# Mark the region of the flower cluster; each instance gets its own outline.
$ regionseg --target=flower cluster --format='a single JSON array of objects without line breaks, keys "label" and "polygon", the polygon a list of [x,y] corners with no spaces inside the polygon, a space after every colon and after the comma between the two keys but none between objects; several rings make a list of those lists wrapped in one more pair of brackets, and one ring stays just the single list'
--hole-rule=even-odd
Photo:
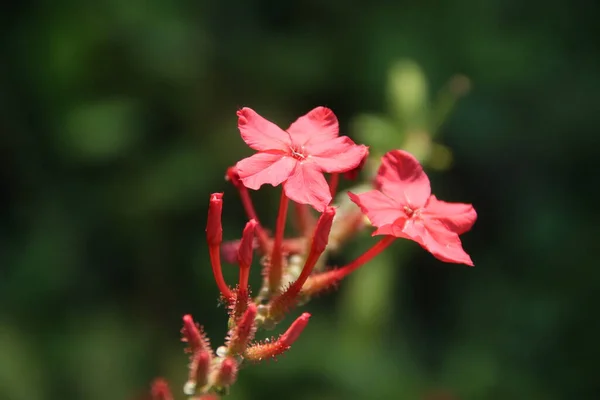
[{"label": "flower cluster", "polygon": [[[473,266],[472,260],[462,247],[459,235],[469,230],[477,218],[474,208],[469,204],[443,202],[432,195],[429,180],[418,160],[406,151],[392,150],[384,155],[371,191],[360,193],[347,192],[349,199],[359,207],[337,207],[332,204],[340,177],[355,179],[369,154],[367,146],[355,144],[348,136],[340,136],[337,118],[329,108],[317,107],[291,124],[287,130],[283,130],[248,107],[238,111],[238,124],[242,139],[256,153],[228,169],[226,177],[237,189],[249,220],[244,229],[240,240],[223,244],[221,219],[223,204],[223,193],[215,193],[210,196],[206,235],[213,274],[222,298],[229,310],[229,331],[225,344],[213,351],[203,331],[188,314],[183,317],[182,339],[187,342],[190,359],[188,379],[184,387],[185,394],[195,399],[213,399],[225,393],[235,381],[242,363],[275,358],[290,348],[307,325],[310,315],[303,312],[279,338],[259,342],[253,341],[257,329],[273,329],[286,314],[312,297],[334,287],[345,277],[371,260],[398,238],[413,240],[441,261]],[[337,249],[348,239],[367,225],[365,216],[376,229],[372,235],[383,236],[372,247],[348,264],[339,268],[327,268],[327,254]],[[266,184],[283,187],[273,236],[261,224],[251,199],[249,189],[256,190]],[[253,299],[248,284],[249,275],[255,251],[259,254],[263,275],[263,285]],[[239,265],[239,280],[235,287],[229,286],[222,276],[221,259]],[[165,380],[156,380],[152,392],[153,400],[173,399]],[[292,205],[297,237],[285,238],[284,233],[290,204]]]}]

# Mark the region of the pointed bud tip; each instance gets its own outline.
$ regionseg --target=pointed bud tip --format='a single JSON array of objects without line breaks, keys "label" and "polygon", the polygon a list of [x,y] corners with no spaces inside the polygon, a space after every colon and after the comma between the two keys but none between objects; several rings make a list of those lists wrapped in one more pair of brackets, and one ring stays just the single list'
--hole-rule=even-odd
[{"label": "pointed bud tip", "polygon": [[248,305],[246,313],[250,312],[248,313],[256,314],[258,312],[258,308],[256,304],[253,302],[252,302]]},{"label": "pointed bud tip", "polygon": [[222,220],[221,222],[222,215],[223,193],[213,193],[210,197],[209,207],[208,212],[208,216],[206,228],[207,240],[209,246],[216,246],[221,244],[222,240]]},{"label": "pointed bud tip", "polygon": [[151,392],[152,400],[171,400],[173,399],[168,382],[163,378],[156,378],[153,382],[151,388]]},{"label": "pointed bud tip", "polygon": [[297,319],[302,321],[306,323],[307,323],[311,316],[311,314],[307,312],[304,313]]},{"label": "pointed bud tip", "polygon": [[312,315],[308,313],[304,313],[294,321],[290,326],[286,332],[282,335],[280,340],[286,345],[290,346],[297,340],[299,336],[306,326],[311,316]]},{"label": "pointed bud tip", "polygon": [[227,387],[234,383],[236,379],[238,366],[236,361],[232,357],[228,357],[222,361],[218,371],[215,383],[219,386]]}]

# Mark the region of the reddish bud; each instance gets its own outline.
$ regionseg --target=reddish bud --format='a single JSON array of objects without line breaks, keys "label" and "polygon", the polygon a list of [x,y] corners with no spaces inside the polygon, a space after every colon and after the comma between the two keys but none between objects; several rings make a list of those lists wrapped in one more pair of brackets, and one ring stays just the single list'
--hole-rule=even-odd
[{"label": "reddish bud", "polygon": [[255,322],[255,318],[257,314],[257,307],[255,303],[250,303],[241,318],[237,321],[237,325],[231,330],[229,339],[227,344],[228,350],[228,355],[235,355],[242,354],[245,350],[249,342],[253,339],[256,329]]},{"label": "reddish bud", "polygon": [[207,239],[209,246],[217,246],[221,244],[222,240],[222,224],[221,220],[223,200],[222,201],[223,193],[213,193],[210,198],[208,216],[206,229]]},{"label": "reddish bud", "polygon": [[297,340],[299,336],[306,326],[310,317],[310,313],[304,313],[293,322],[286,332],[279,337],[278,340],[259,344],[249,347],[244,354],[248,360],[257,361],[270,358],[274,358],[279,355],[288,350],[293,343]]},{"label": "reddish bud", "polygon": [[197,387],[202,387],[208,383],[208,379],[212,357],[210,353],[205,351],[194,353],[189,369],[188,381],[184,387],[184,392],[189,395],[193,395]]},{"label": "reddish bud", "polygon": [[208,215],[206,231],[212,270],[217,285],[221,293],[226,300],[230,302],[234,296],[231,290],[225,282],[222,274],[220,256],[220,245],[222,241],[222,225],[221,220],[223,200],[222,199],[223,193],[213,193],[210,198]]},{"label": "reddish bud", "polygon": [[246,225],[243,231],[242,237],[238,251],[238,260],[240,268],[244,268],[249,269],[252,263],[253,252],[254,246],[254,233],[256,228],[258,224],[255,219],[251,219]]},{"label": "reddish bud", "polygon": [[152,400],[174,400],[171,392],[167,381],[162,378],[157,378],[152,382],[151,392],[151,396]]},{"label": "reddish bud", "polygon": [[230,357],[226,357],[221,363],[215,377],[214,381],[216,386],[221,387],[227,387],[233,384],[237,377],[238,365],[234,358]]},{"label": "reddish bud", "polygon": [[289,347],[297,340],[299,336],[306,326],[311,316],[309,313],[304,313],[295,320],[285,333],[281,336],[279,340],[285,345]]},{"label": "reddish bud", "polygon": [[204,394],[197,398],[197,400],[219,400],[220,398],[218,395],[214,394]]},{"label": "reddish bud", "polygon": [[187,342],[190,347],[185,351],[192,353],[192,358],[195,353],[202,352],[206,352],[210,354],[212,351],[208,340],[206,336],[202,330],[193,320],[192,316],[188,314],[183,317],[183,327],[181,331],[183,336],[182,341]]},{"label": "reddish bud", "polygon": [[330,232],[331,230],[333,220],[335,216],[336,210],[334,207],[326,207],[324,211],[321,215],[317,223],[312,240],[311,253],[318,253],[319,255],[326,249]]}]

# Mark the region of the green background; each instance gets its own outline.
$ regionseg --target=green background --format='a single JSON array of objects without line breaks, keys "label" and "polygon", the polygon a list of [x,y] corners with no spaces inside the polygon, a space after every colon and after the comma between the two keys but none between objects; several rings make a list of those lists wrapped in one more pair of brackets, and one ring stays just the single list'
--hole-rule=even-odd
[{"label": "green background", "polygon": [[[236,193],[223,179],[225,168],[251,153],[238,136],[235,111],[246,105],[283,126],[319,104],[331,107],[340,118],[341,130],[378,152],[400,146],[414,132],[437,132],[436,140],[453,151],[448,169],[438,165],[449,153],[444,146],[427,161],[434,191],[441,199],[474,203],[480,219],[462,239],[476,265],[475,269],[439,262],[415,244],[401,241],[330,294],[319,297],[305,307],[313,316],[301,339],[278,361],[243,368],[230,399],[592,399],[600,390],[597,378],[600,328],[594,315],[600,299],[600,273],[594,247],[598,246],[598,129],[600,125],[600,70],[598,4],[591,1],[456,0],[451,2],[310,0],[304,1],[231,0],[215,1],[102,0],[94,1],[18,1],[3,6],[0,18],[0,399],[141,399],[155,375],[168,377],[178,398],[188,370],[179,333],[181,316],[189,312],[205,326],[214,344],[221,344],[227,328],[203,239],[209,193],[225,191],[225,238],[238,237],[246,221]],[[262,220],[271,227],[275,220],[279,191],[269,187],[254,195]],[[350,260],[373,241],[366,232],[338,256],[337,263]],[[459,100],[440,129],[436,129],[458,95],[470,87],[469,93]],[[235,267],[226,267],[226,280],[236,282]],[[255,287],[260,278],[256,267],[251,278]]]}]

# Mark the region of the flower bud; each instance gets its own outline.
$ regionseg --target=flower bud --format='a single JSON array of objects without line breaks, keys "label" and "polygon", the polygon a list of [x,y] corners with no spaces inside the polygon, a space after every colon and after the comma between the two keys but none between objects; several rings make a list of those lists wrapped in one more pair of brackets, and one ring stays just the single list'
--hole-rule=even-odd
[{"label": "flower bud", "polygon": [[252,261],[254,245],[254,234],[257,224],[256,220],[251,219],[246,225],[243,231],[242,237],[238,251],[238,260],[240,268],[250,268]]},{"label": "flower bud", "polygon": [[335,207],[326,207],[324,211],[321,215],[317,223],[312,241],[311,253],[318,253],[319,255],[326,249],[330,232],[331,230],[332,224],[336,211]]},{"label": "flower bud", "polygon": [[208,352],[210,355],[212,352],[208,339],[202,330],[197,325],[193,320],[192,316],[188,314],[183,317],[183,327],[181,331],[183,336],[182,341],[187,342],[189,347],[186,351],[192,354],[192,358],[195,353],[202,352]]},{"label": "flower bud", "polygon": [[189,373],[188,380],[183,388],[186,395],[194,395],[197,387],[202,387],[207,384],[212,356],[208,351],[201,351],[194,354],[189,369]]},{"label": "flower bud", "polygon": [[215,378],[214,382],[215,386],[220,387],[228,387],[234,383],[237,377],[238,365],[235,359],[231,357],[228,357],[223,360],[218,368]]},{"label": "flower bud", "polygon": [[255,303],[250,303],[241,318],[237,321],[237,325],[231,331],[227,346],[228,347],[227,354],[231,356],[242,354],[245,350],[249,342],[253,339],[256,329],[255,322],[255,318],[257,314],[257,307]]},{"label": "flower bud", "polygon": [[157,378],[152,382],[151,393],[151,400],[174,400],[168,384],[167,381],[162,378]]},{"label": "flower bud", "polygon": [[268,341],[249,347],[244,354],[248,360],[257,361],[270,358],[274,358],[289,349],[292,344],[297,340],[299,336],[306,326],[310,317],[310,313],[304,313],[292,323],[286,332],[279,337],[277,341]]},{"label": "flower bud", "polygon": [[213,193],[210,198],[208,215],[206,231],[207,239],[209,246],[217,246],[221,244],[222,240],[222,232],[223,232],[221,219],[222,213],[223,198],[223,193]]}]

